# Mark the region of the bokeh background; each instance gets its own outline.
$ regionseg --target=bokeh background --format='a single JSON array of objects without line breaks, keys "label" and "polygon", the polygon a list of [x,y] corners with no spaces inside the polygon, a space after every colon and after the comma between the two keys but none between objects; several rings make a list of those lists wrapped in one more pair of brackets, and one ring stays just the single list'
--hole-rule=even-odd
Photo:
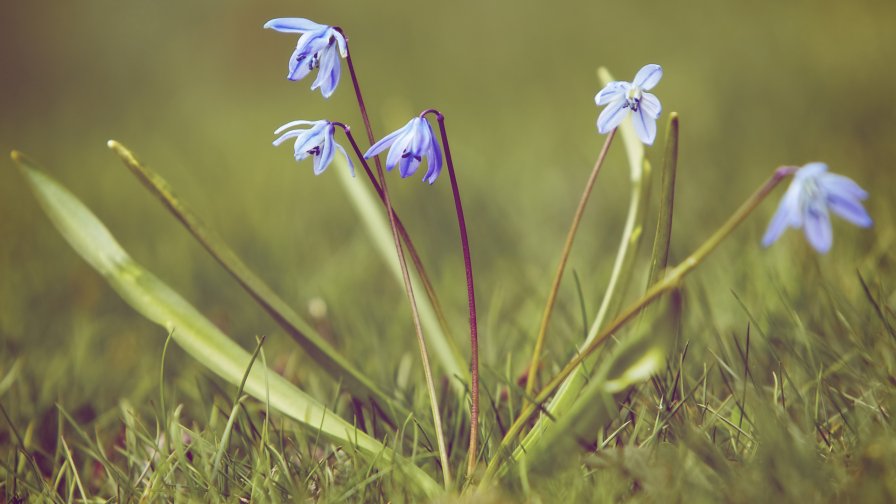
[{"label": "bokeh background", "polygon": [[[295,83],[285,80],[286,64],[297,39],[260,28],[270,17],[299,16],[345,28],[377,134],[396,129],[421,110],[436,106],[446,115],[470,227],[483,329],[485,365],[503,369],[509,354],[520,371],[535,329],[573,208],[603,140],[596,132],[596,67],[607,66],[618,79],[630,79],[644,63],[661,63],[666,72],[656,91],[664,106],[660,140],[669,111],[679,111],[683,128],[672,258],[682,259],[779,165],[821,160],[868,188],[875,229],[867,232],[836,222],[834,250],[818,259],[793,231],[768,251],[757,243],[781,193],[776,194],[694,276],[693,282],[707,284],[720,327],[743,327],[748,321],[730,291],[761,310],[769,301],[762,286],[807,267],[852,278],[857,267],[883,278],[892,263],[896,109],[893,105],[896,52],[896,3],[880,1],[609,1],[299,2],[158,2],[136,1],[24,2],[5,0],[0,9],[0,151],[21,150],[36,158],[96,212],[134,257],[165,280],[248,348],[259,334],[269,335],[268,352],[304,370],[306,361],[293,345],[145,190],[104,145],[111,137],[134,149],[300,313],[316,298],[325,301],[335,343],[378,379],[389,383],[401,355],[416,355],[403,294],[373,249],[333,172],[314,177],[310,161],[296,165],[289,147],[272,148],[273,129],[290,120],[329,118],[361,127],[347,75],[329,101],[309,89],[311,80]],[[32,390],[33,403],[6,404],[19,416],[39,415],[58,400],[72,409],[88,404],[85,420],[126,397],[138,402],[157,395],[157,376],[164,333],[129,309],[62,240],[39,209],[8,156],[0,160],[0,370],[20,361],[22,381]],[[458,334],[466,321],[463,272],[447,178],[433,185],[390,177],[395,201],[417,243]],[[610,269],[627,203],[627,165],[618,144],[600,178],[570,264],[581,277],[586,304],[595,311]],[[565,282],[551,347],[554,357],[565,355],[581,335],[573,282]],[[198,365],[172,351],[169,377],[191,386]],[[661,139],[647,154],[656,168],[662,164]],[[799,293],[816,287],[789,283],[787,289]]]}]

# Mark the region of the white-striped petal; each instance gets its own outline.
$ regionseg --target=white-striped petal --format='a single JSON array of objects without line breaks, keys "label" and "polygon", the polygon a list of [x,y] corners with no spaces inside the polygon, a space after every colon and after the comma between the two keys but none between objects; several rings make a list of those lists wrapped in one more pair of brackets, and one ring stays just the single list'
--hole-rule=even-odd
[{"label": "white-striped petal", "polygon": [[295,137],[297,137],[305,132],[305,130],[294,130],[286,133],[281,136],[273,141],[273,146],[278,146],[282,144],[286,140]]},{"label": "white-striped petal", "polygon": [[331,124],[326,131],[322,132],[321,151],[314,159],[314,171],[315,175],[318,175],[324,171],[333,159],[334,154],[334,150],[333,127]]},{"label": "white-striped petal", "polygon": [[623,99],[619,99],[609,103],[605,109],[601,113],[598,118],[597,123],[598,130],[601,134],[605,134],[618,126],[625,117],[628,110],[625,106],[628,103]]},{"label": "white-striped petal", "polygon": [[832,193],[846,196],[861,201],[868,198],[868,193],[850,178],[844,176],[831,173],[825,173],[819,177],[819,182],[829,194]]},{"label": "white-striped petal", "polygon": [[660,65],[652,64],[648,64],[641,68],[636,75],[632,83],[632,85],[643,90],[650,90],[659,82],[662,77],[663,72]]},{"label": "white-striped petal", "polygon": [[632,117],[634,128],[642,142],[647,145],[652,145],[655,139],[657,129],[656,126],[656,119],[647,114],[646,110],[643,108],[639,108],[638,111],[632,113]]},{"label": "white-striped petal", "polygon": [[827,210],[822,206],[817,206],[810,205],[804,216],[804,233],[811,246],[821,253],[826,253],[830,250],[832,243],[832,230],[829,216]]},{"label": "white-striped petal", "polygon": [[368,159],[378,154],[393,144],[400,135],[404,132],[404,127],[389,134],[370,147],[364,154],[364,159]]},{"label": "white-striped petal", "polygon": [[645,110],[648,115],[656,119],[660,116],[662,109],[659,99],[653,94],[644,92],[642,95],[640,103],[640,108]]},{"label": "white-striped petal", "polygon": [[276,18],[270,20],[263,25],[263,28],[268,29],[272,29],[276,31],[290,33],[301,33],[323,29],[328,27],[303,18]]},{"label": "white-striped petal", "polygon": [[390,170],[396,166],[402,158],[403,154],[407,150],[410,143],[413,138],[411,133],[407,127],[401,129],[401,134],[391,146],[386,159],[386,166],[387,170]]},{"label": "white-striped petal", "polygon": [[873,223],[871,218],[860,202],[849,197],[838,194],[828,194],[826,203],[831,211],[854,225],[861,227],[870,227]]},{"label": "white-striped petal", "polygon": [[353,163],[351,158],[343,147],[337,143],[334,142],[335,148],[339,150],[343,155],[346,159],[349,167],[350,172],[353,178],[355,176],[355,172]]},{"label": "white-striped petal", "polygon": [[287,123],[281,126],[274,131],[274,134],[278,134],[287,129],[291,128],[295,126],[304,125],[309,125],[321,123],[326,121],[314,121],[300,120],[296,120]]},{"label": "white-striped petal", "polygon": [[602,106],[618,99],[624,99],[626,94],[630,87],[630,85],[625,82],[615,81],[608,84],[599,91],[595,97],[595,102],[598,106]]},{"label": "white-striped petal", "polygon": [[329,98],[334,91],[338,83],[340,70],[340,62],[337,50],[335,46],[330,46],[322,51],[320,66],[318,71],[318,75],[312,85],[311,89],[314,90],[320,88],[324,98]]}]

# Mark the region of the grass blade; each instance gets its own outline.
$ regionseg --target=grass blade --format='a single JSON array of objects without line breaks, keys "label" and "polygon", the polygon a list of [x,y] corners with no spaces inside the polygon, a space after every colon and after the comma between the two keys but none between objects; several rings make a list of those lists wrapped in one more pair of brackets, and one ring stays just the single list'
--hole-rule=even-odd
[{"label": "grass blade", "polygon": [[243,391],[251,369],[262,347],[265,337],[263,336],[258,339],[255,351],[252,353],[248,367],[238,388],[230,415],[223,434],[213,460],[213,468],[211,473],[214,477],[218,474],[218,470],[225,451],[229,449],[231,431],[240,406],[244,400]]},{"label": "grass blade", "polygon": [[[21,153],[13,152],[12,157],[17,163],[40,204],[57,229],[78,254],[103,276],[118,294],[141,315],[164,327],[178,345],[217,375],[235,386],[239,386],[251,360],[251,355],[221,331],[176,292],[133,260],[117,242],[105,226],[71,193],[40,170]],[[382,470],[399,469],[424,493],[431,496],[441,491],[440,485],[423,471],[373,438],[356,430],[353,425],[336,415],[281,376],[254,365],[246,376],[244,392],[261,401],[269,400],[271,406],[312,432],[318,432],[330,441],[356,447],[364,456],[374,461]]]},{"label": "grass blade", "polygon": [[891,337],[896,338],[896,331],[881,307],[881,303],[876,300],[860,271],[857,270],[858,279],[868,300],[872,305],[878,317],[881,321]]},{"label": "grass blade", "polygon": [[399,405],[387,394],[346,359],[325,340],[264,282],[255,274],[215,232],[208,228],[174,192],[171,186],[157,173],[140,162],[130,150],[116,141],[110,140],[107,145],[121,158],[127,168],[156,196],[202,245],[237,281],[264,310],[305,350],[320,367],[336,379],[353,395],[363,398],[370,398],[392,407],[395,418],[405,418],[408,413],[407,409]]}]

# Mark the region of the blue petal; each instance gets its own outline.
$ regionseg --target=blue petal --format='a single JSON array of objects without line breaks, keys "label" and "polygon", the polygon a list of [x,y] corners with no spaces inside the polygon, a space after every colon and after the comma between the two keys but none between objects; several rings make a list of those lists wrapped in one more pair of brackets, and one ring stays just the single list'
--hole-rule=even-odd
[{"label": "blue petal", "polygon": [[642,95],[640,103],[640,108],[646,111],[649,116],[656,119],[660,116],[662,109],[659,99],[653,94],[644,92]]},{"label": "blue petal", "polygon": [[334,142],[335,146],[343,155],[347,160],[351,175],[354,177],[355,175],[354,166],[351,158],[343,147],[337,143]]},{"label": "blue petal", "polygon": [[817,162],[813,162],[805,165],[798,169],[794,176],[794,180],[801,180],[819,177],[826,173],[829,167],[825,163]]},{"label": "blue petal", "polygon": [[300,46],[295,49],[289,61],[287,79],[294,81],[298,81],[302,79],[310,73],[311,69],[308,63],[308,55],[304,53],[304,48]]},{"label": "blue petal", "polygon": [[327,28],[327,26],[319,24],[303,18],[276,18],[270,20],[263,25],[263,28],[268,29],[272,29],[280,32],[293,33],[302,33]]},{"label": "blue petal", "polygon": [[317,146],[319,146],[326,142],[326,133],[325,129],[328,123],[322,121],[310,129],[303,131],[301,135],[297,136],[294,148],[297,159],[307,157],[307,152]]},{"label": "blue petal", "polygon": [[866,228],[871,226],[873,222],[871,218],[860,202],[848,197],[837,194],[828,194],[827,199],[828,208],[836,214],[853,224],[860,227]]},{"label": "blue petal", "polygon": [[595,97],[595,102],[599,107],[618,99],[624,99],[629,88],[629,84],[625,82],[614,81],[609,83],[600,91],[599,91]]},{"label": "blue petal", "polygon": [[420,164],[421,159],[417,156],[411,155],[407,155],[400,158],[399,165],[399,171],[402,178],[408,177],[414,174],[417,170]]},{"label": "blue petal", "polygon": [[767,247],[777,240],[787,227],[799,227],[802,222],[799,200],[802,184],[793,181],[786,192],[769,224],[769,225],[762,239],[762,246]]},{"label": "blue petal", "polygon": [[433,135],[432,130],[427,121],[422,118],[418,117],[413,119],[409,124],[414,123],[410,130],[411,138],[409,149],[412,154],[420,157],[424,156],[429,148],[431,148]]},{"label": "blue petal", "polygon": [[628,109],[623,107],[628,103],[623,99],[619,99],[610,103],[601,113],[598,118],[597,123],[598,130],[601,134],[605,134],[619,125],[624,118]]},{"label": "blue petal", "polygon": [[387,170],[391,170],[393,168],[401,161],[403,154],[407,151],[408,145],[413,138],[407,131],[403,131],[401,136],[393,143],[387,155],[386,163],[385,163]]},{"label": "blue petal", "polygon": [[428,182],[429,184],[433,184],[440,174],[443,163],[441,148],[433,134],[432,143],[428,156],[428,170],[424,177],[424,181]]},{"label": "blue petal", "polygon": [[868,198],[868,193],[864,190],[855,182],[851,179],[844,176],[831,173],[826,173],[819,178],[819,182],[829,194],[836,194],[840,195],[861,201]]},{"label": "blue petal", "polygon": [[300,120],[296,120],[285,124],[281,126],[274,131],[274,134],[278,134],[285,130],[295,126],[304,125],[315,125],[324,121],[314,121]]},{"label": "blue petal", "polygon": [[816,208],[810,205],[804,216],[804,233],[811,246],[821,253],[826,253],[830,250],[832,243],[832,230],[829,216],[825,208]]},{"label": "blue petal", "polygon": [[306,130],[296,137],[296,140],[294,146],[294,156],[296,160],[301,160],[306,158],[314,147],[321,145],[322,140],[318,134],[312,130]]},{"label": "blue petal", "polygon": [[652,145],[655,139],[657,129],[656,124],[656,119],[649,116],[643,108],[639,108],[637,112],[632,113],[633,124],[636,132],[643,143],[647,145]]},{"label": "blue petal", "polygon": [[278,146],[282,144],[286,140],[293,137],[296,137],[304,133],[304,130],[294,130],[286,133],[281,136],[272,142],[274,146]]},{"label": "blue petal", "polygon": [[317,78],[312,85],[311,89],[314,90],[320,87],[322,95],[326,98],[330,97],[334,91],[338,83],[341,65],[335,45],[331,45],[324,50],[321,58],[321,62]]},{"label": "blue petal", "polygon": [[660,65],[652,64],[648,64],[641,68],[635,77],[632,83],[633,86],[638,87],[644,90],[650,90],[659,82],[662,77],[663,72]]},{"label": "blue petal", "polygon": [[789,213],[793,210],[782,201],[771,220],[761,242],[763,247],[768,247],[777,240],[786,228],[791,218]]},{"label": "blue petal", "polygon": [[318,175],[324,171],[331,162],[334,156],[334,146],[335,142],[333,138],[334,129],[333,125],[329,125],[326,132],[323,133],[324,136],[321,145],[321,151],[320,155],[315,157],[314,171],[315,175]]},{"label": "blue petal", "polygon": [[404,127],[389,134],[370,147],[364,154],[364,159],[368,159],[378,154],[393,144],[398,137],[404,132]]},{"label": "blue petal", "polygon": [[347,42],[345,38],[342,34],[335,30],[331,29],[331,34],[335,39],[337,43],[340,54],[343,58],[347,58],[348,54]]}]

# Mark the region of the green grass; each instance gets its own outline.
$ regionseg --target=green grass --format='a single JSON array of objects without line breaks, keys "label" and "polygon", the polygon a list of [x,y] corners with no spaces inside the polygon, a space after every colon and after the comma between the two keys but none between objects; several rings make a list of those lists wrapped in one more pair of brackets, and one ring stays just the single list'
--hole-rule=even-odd
[{"label": "green grass", "polygon": [[[602,141],[594,131],[595,66],[605,65],[624,79],[646,61],[662,63],[667,73],[656,92],[683,121],[670,260],[673,265],[694,250],[778,164],[823,160],[869,189],[874,228],[861,231],[835,221],[835,249],[820,257],[793,231],[765,251],[757,242],[784,188],[778,190],[680,286],[680,299],[668,298],[617,335],[621,343],[647,338],[665,343],[665,363],[654,377],[613,397],[594,384],[578,412],[575,437],[560,436],[529,466],[512,465],[495,485],[462,495],[455,487],[440,500],[487,502],[896,502],[896,438],[892,416],[896,401],[896,285],[893,212],[894,113],[881,92],[894,78],[893,4],[869,1],[850,4],[646,2],[638,16],[625,4],[583,3],[552,11],[509,2],[435,5],[421,24],[411,3],[258,7],[224,0],[209,24],[207,6],[107,5],[92,1],[48,10],[11,3],[0,8],[3,113],[0,122],[0,149],[28,151],[97,216],[138,265],[200,315],[208,331],[232,340],[236,364],[224,375],[175,339],[186,336],[142,317],[58,236],[12,162],[0,164],[0,499],[63,502],[215,501],[416,502],[428,499],[419,481],[441,482],[427,398],[402,289],[331,172],[315,178],[284,149],[270,149],[274,126],[299,117],[344,120],[361,130],[346,82],[327,103],[302,84],[282,81],[289,43],[259,28],[266,18],[302,14],[346,27],[378,134],[401,125],[411,113],[433,105],[447,113],[471,234],[482,344],[483,460],[494,459],[500,439],[524,403],[519,377],[527,367],[552,271],[582,183]],[[598,181],[567,270],[549,331],[541,375],[546,380],[572,357],[602,303],[628,205],[628,165],[618,143]],[[463,275],[448,186],[393,179],[390,188],[444,306],[454,343],[466,356]],[[292,328],[276,323],[135,179],[103,144],[118,137],[169,182],[267,288],[289,312]],[[609,319],[644,292],[650,269],[664,152],[660,141],[646,152],[654,171],[630,274],[609,306]],[[468,420],[464,383],[445,370],[454,356],[433,357],[453,474],[463,474]],[[302,400],[353,428],[340,432],[277,408],[266,377],[302,393]],[[614,341],[598,352],[596,371],[625,346]],[[393,452],[418,468],[423,477],[381,458]],[[384,395],[393,407],[376,412],[367,399]],[[256,388],[239,388],[244,376],[255,377]],[[259,336],[264,344],[246,376]],[[361,440],[365,431],[383,450]]]},{"label": "green grass", "polygon": [[[889,410],[893,401],[894,321],[882,278],[866,279],[869,262],[886,272],[885,258],[863,257],[858,271],[822,267],[825,261],[794,237],[771,253],[802,255],[802,270],[774,268],[762,263],[770,253],[748,253],[740,263],[766,278],[726,292],[742,328],[723,326],[714,312],[714,289],[697,273],[647,318],[616,335],[624,341],[665,341],[667,365],[647,383],[592,397],[587,386],[569,430],[576,438],[553,436],[532,465],[510,465],[497,487],[487,486],[475,499],[505,498],[543,500],[689,499],[701,501],[814,500],[888,501],[893,495],[893,463],[886,453],[894,445]],[[75,199],[19,156],[23,169],[40,200],[68,240],[139,312],[169,328],[169,337],[239,390],[235,394],[210,376],[198,375],[191,395],[166,383],[164,363],[169,343],[156,358],[162,377],[149,386],[143,408],[124,401],[97,411],[90,402],[71,413],[64,405],[69,396],[42,403],[30,386],[21,358],[7,362],[0,386],[5,424],[2,491],[10,499],[28,495],[57,500],[212,499],[363,501],[378,500],[417,500],[433,491],[391,458],[393,450],[435,472],[433,440],[427,435],[422,387],[411,385],[406,374],[399,385],[415,414],[398,427],[337,388],[329,408],[352,419],[357,430],[341,431],[329,412],[315,420],[314,400],[299,393],[283,402],[291,375],[273,376],[238,371],[248,353],[227,347],[226,337],[184,306],[184,301],[133,261]],[[522,404],[523,392],[514,382],[510,365],[502,375],[492,365],[484,380],[492,415],[486,415],[484,460],[497,456],[496,444]],[[462,466],[466,416],[444,386],[442,399],[454,463]],[[87,333],[88,348],[74,350],[59,374],[45,373],[59,381],[91,379],[79,367],[104,367]],[[644,277],[634,274],[627,292],[634,299]],[[364,431],[383,438],[387,448],[372,448]],[[248,378],[257,400],[241,395]],[[805,282],[815,282],[817,289],[800,289]],[[598,407],[605,414],[595,417],[587,412]],[[646,352],[637,345],[621,352]]]}]

